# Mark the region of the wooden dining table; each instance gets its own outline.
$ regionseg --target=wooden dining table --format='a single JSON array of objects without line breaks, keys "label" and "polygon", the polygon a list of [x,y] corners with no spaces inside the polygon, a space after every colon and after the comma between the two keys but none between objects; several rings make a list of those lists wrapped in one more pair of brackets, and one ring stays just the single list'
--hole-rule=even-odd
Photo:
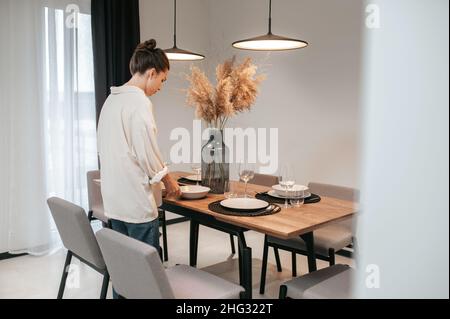
[{"label": "wooden dining table", "polygon": [[[206,198],[195,200],[189,200],[164,197],[162,209],[181,215],[190,219],[190,265],[194,267],[197,265],[197,252],[199,225],[209,227],[238,237],[239,257],[239,284],[245,288],[242,298],[252,299],[252,249],[247,246],[244,233],[250,230],[282,239],[300,238],[304,240],[308,251],[308,264],[309,272],[317,271],[316,259],[314,247],[314,231],[328,225],[351,218],[357,212],[357,203],[323,196],[320,202],[313,204],[307,204],[297,207],[283,208],[278,214],[254,217],[225,215],[209,210],[209,204],[225,199],[224,195],[209,193]],[[268,187],[258,185],[248,184],[247,191],[251,196],[270,190]],[[239,192],[244,190],[244,184],[232,180],[231,187]],[[172,172],[172,177],[176,180],[193,174],[184,172]]]}]

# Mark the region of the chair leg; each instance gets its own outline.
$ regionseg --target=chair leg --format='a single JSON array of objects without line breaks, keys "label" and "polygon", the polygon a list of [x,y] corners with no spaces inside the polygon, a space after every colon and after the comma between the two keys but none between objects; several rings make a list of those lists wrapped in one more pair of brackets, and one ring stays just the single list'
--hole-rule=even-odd
[{"label": "chair leg", "polygon": [[330,248],[329,251],[329,265],[331,266],[335,265],[335,250],[332,248]]},{"label": "chair leg", "polygon": [[231,249],[233,256],[236,252],[234,238],[234,237],[231,233],[230,236]]},{"label": "chair leg", "polygon": [[287,286],[283,285],[281,285],[280,288],[279,295],[279,299],[287,299]]},{"label": "chair leg", "polygon": [[274,252],[276,261],[277,269],[278,272],[282,272],[282,268],[280,259],[279,252],[277,247],[272,247],[274,248]]},{"label": "chair leg", "polygon": [[164,262],[163,257],[163,250],[161,246],[159,246],[158,251],[159,256],[162,263]]},{"label": "chair leg", "polygon": [[297,277],[297,269],[296,254],[295,252],[291,252],[292,256],[292,277]]},{"label": "chair leg", "polygon": [[70,264],[71,264],[72,254],[71,250],[70,252],[69,250],[66,256],[66,260],[64,265],[63,272],[62,276],[58,293],[57,299],[62,299],[63,297],[64,292],[67,278]]},{"label": "chair leg", "polygon": [[197,263],[198,249],[199,227],[199,225],[197,221],[191,220],[190,225],[190,258],[189,258],[191,267],[196,267]]},{"label": "chair leg", "polygon": [[260,288],[260,294],[264,294],[265,292],[265,285],[267,268],[268,258],[268,250],[269,248],[267,240],[267,236],[266,234],[264,241],[263,256],[261,273]]},{"label": "chair leg", "polygon": [[107,270],[104,274],[102,286],[101,290],[100,299],[106,299],[109,284],[110,276]]},{"label": "chair leg", "polygon": [[91,223],[94,219],[93,216],[93,211],[89,211],[88,214],[88,219]]},{"label": "chair leg", "polygon": [[161,210],[161,222],[163,238],[163,244],[164,260],[166,263],[169,259],[168,254],[167,232],[167,226],[166,221],[165,210]]}]

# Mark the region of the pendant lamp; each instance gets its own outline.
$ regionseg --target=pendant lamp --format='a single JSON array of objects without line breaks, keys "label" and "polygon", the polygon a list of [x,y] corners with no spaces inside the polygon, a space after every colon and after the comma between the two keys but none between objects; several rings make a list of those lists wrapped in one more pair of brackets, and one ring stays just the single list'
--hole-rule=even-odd
[{"label": "pendant lamp", "polygon": [[181,49],[177,47],[177,34],[176,36],[177,28],[177,0],[174,0],[174,44],[173,48],[165,50],[164,51],[166,54],[169,60],[174,61],[197,61],[205,59],[205,56],[185,50]]},{"label": "pendant lamp", "polygon": [[238,49],[260,51],[275,51],[292,50],[304,48],[308,46],[307,42],[302,40],[289,38],[282,36],[272,34],[272,0],[269,0],[269,30],[268,34],[234,42],[232,46]]}]

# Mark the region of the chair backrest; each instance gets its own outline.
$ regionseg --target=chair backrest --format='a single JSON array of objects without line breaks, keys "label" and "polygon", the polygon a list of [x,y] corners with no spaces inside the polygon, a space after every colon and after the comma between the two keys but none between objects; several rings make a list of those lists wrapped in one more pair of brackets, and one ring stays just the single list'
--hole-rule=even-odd
[{"label": "chair backrest", "polygon": [[[351,188],[346,187],[327,184],[311,182],[308,186],[311,192],[318,195],[340,199],[350,201],[359,202],[359,190]],[[349,231],[355,235],[356,222],[355,218],[350,218],[352,219],[345,220],[338,223],[344,227]]]},{"label": "chair backrest", "polygon": [[271,186],[276,185],[280,182],[279,181],[278,177],[272,175],[268,175],[255,173],[254,177],[249,183],[256,185],[271,187]]},{"label": "chair backrest", "polygon": [[65,247],[78,256],[84,259],[99,269],[103,271],[106,267],[103,257],[87,216],[83,208],[62,199],[54,197],[47,201],[61,238]]},{"label": "chair backrest", "polygon": [[100,180],[101,176],[99,169],[94,171],[91,171],[87,173],[87,178],[88,198],[89,210],[93,210],[93,207],[98,207],[103,205],[103,201],[101,193],[101,185],[98,184],[93,181],[96,180]]},{"label": "chair backrest", "polygon": [[320,183],[311,182],[308,186],[311,192],[323,196],[330,197],[339,199],[343,200],[359,202],[359,191],[352,188]]},{"label": "chair backrest", "polygon": [[112,280],[114,288],[119,295],[128,299],[173,299],[174,295],[158,253],[154,247],[109,229],[101,229],[96,235]]},{"label": "chair backrest", "polygon": [[[100,170],[95,170],[87,172],[87,184],[88,192],[89,210],[93,210],[94,207],[103,207],[103,199],[101,193],[101,185],[95,182],[95,180],[101,180],[101,174]],[[162,183],[152,185],[152,190],[157,206],[158,207],[162,206]]]}]

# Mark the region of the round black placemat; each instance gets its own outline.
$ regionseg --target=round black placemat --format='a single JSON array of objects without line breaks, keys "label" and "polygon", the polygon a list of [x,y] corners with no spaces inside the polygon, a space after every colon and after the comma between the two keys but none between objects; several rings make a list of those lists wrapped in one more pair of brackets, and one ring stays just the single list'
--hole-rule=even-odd
[{"label": "round black placemat", "polygon": [[210,210],[217,213],[232,216],[249,217],[266,216],[276,214],[280,212],[282,207],[278,207],[280,206],[274,204],[275,208],[274,210],[268,211],[267,209],[263,209],[254,211],[238,211],[226,208],[221,205],[221,200],[212,203],[208,205],[209,210]]},{"label": "round black placemat", "polygon": [[[272,196],[267,193],[260,193],[255,196],[258,199],[266,201],[272,204],[283,204],[285,203],[285,199],[278,198]],[[317,203],[321,201],[321,197],[320,196],[315,194],[311,194],[311,196],[305,199],[304,205],[305,204],[310,204]]]}]

